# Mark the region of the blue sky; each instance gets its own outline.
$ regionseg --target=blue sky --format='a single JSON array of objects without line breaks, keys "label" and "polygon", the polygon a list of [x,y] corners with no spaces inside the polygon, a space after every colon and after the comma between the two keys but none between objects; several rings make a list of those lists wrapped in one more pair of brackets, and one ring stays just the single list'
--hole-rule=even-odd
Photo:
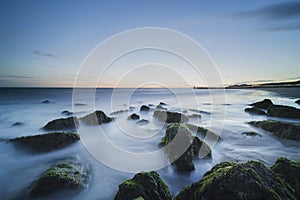
[{"label": "blue sky", "polygon": [[180,1],[176,0],[172,1],[150,0],[113,1],[45,0],[29,0],[25,1],[7,0],[1,0],[0,5],[0,86],[35,86],[66,87],[73,86],[74,78],[79,67],[90,51],[101,42],[110,36],[129,29],[144,27],[162,27],[176,30],[192,37],[206,49],[216,64],[225,84],[291,80],[300,79],[300,1],[264,1],[260,0],[244,1],[237,0],[219,1]]}]

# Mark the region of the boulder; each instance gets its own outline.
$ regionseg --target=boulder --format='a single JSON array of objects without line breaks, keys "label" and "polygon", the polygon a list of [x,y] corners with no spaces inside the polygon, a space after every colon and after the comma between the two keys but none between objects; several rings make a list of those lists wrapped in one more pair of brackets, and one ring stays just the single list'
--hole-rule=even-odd
[{"label": "boulder", "polygon": [[300,99],[299,99],[294,102],[300,105]]},{"label": "boulder", "polygon": [[178,172],[189,172],[194,171],[195,167],[193,162],[194,158],[200,157],[201,158],[211,158],[211,150],[209,146],[205,142],[201,141],[198,137],[192,135],[192,134],[185,124],[172,123],[168,125],[165,136],[161,140],[160,145],[164,146],[166,154],[169,160],[175,167]]},{"label": "boulder", "polygon": [[77,126],[78,128],[79,123],[77,118],[75,117],[71,117],[67,118],[64,118],[56,119],[47,123],[43,128],[43,129],[48,131],[65,130],[75,130]]},{"label": "boulder", "polygon": [[145,105],[142,105],[140,109],[140,111],[149,111],[150,109],[150,107]]},{"label": "boulder", "polygon": [[89,170],[86,164],[78,162],[66,160],[67,161],[61,161],[59,162],[49,169],[43,174],[40,177],[35,183],[30,193],[31,195],[35,196],[39,196],[48,194],[53,192],[57,192],[63,190],[67,190],[82,189],[86,187],[89,179]]},{"label": "boulder", "polygon": [[131,114],[128,118],[134,120],[139,120],[140,118],[140,116],[135,113]]},{"label": "boulder", "polygon": [[158,120],[169,123],[179,123],[183,122],[188,121],[188,117],[185,115],[181,113],[168,111],[157,110],[155,111],[154,112],[154,118],[155,116]]},{"label": "boulder", "polygon": [[254,108],[247,108],[243,111],[250,113],[251,114],[261,115],[265,115],[267,114],[263,111],[257,108],[253,107]]},{"label": "boulder", "polygon": [[172,198],[169,190],[168,187],[160,177],[158,173],[154,171],[150,171],[152,172],[142,172],[137,174],[131,179],[125,181],[119,185],[119,189],[114,198],[114,200],[143,200],[141,199],[148,200],[171,200]]},{"label": "boulder", "polygon": [[290,106],[278,105],[272,105],[268,108],[267,113],[267,115],[273,117],[291,118],[300,119],[300,109],[295,108]]},{"label": "boulder", "polygon": [[268,109],[269,106],[274,104],[272,102],[270,99],[264,99],[264,100],[250,104],[250,106],[254,106],[255,108],[264,109]]},{"label": "boulder", "polygon": [[80,136],[76,133],[70,132],[53,132],[51,133],[43,134],[31,136],[25,136],[12,139],[9,141],[18,144],[19,144],[32,150],[39,152],[46,152],[51,151],[65,147],[80,140]]},{"label": "boulder", "polygon": [[81,118],[80,119],[82,122],[88,125],[102,125],[100,124],[111,122],[113,119],[107,116],[106,115],[103,111],[98,110]]},{"label": "boulder", "polygon": [[279,158],[276,162],[271,168],[272,171],[274,172],[290,185],[295,191],[295,195],[299,200],[300,198],[300,162],[295,161],[284,158]]},{"label": "boulder", "polygon": [[264,120],[266,121],[253,121],[249,122],[249,124],[262,129],[266,131],[270,132],[276,136],[283,139],[298,140],[300,140],[300,126],[294,124],[283,122],[268,120]]},{"label": "boulder", "polygon": [[190,130],[197,133],[198,134],[202,135],[205,139],[210,140],[216,140],[218,141],[222,140],[221,137],[217,134],[203,127],[192,124],[185,124],[189,130]]},{"label": "boulder", "polygon": [[278,200],[278,199],[285,200],[295,200],[296,198],[293,193],[293,189],[262,163],[257,161],[247,161],[249,162],[241,163],[223,162],[218,164],[205,174],[199,182],[194,183],[190,186],[184,188],[173,200],[197,200],[201,199],[212,200],[221,200],[225,199],[236,200],[255,200],[259,199]]},{"label": "boulder", "polygon": [[262,137],[261,135],[255,132],[244,132],[240,135],[250,136],[253,137],[257,136]]}]

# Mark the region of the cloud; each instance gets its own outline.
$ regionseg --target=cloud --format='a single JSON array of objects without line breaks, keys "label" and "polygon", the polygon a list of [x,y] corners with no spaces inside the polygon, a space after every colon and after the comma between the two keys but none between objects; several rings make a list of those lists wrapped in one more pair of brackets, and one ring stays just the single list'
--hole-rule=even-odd
[{"label": "cloud", "polygon": [[300,1],[286,1],[286,2],[269,5],[264,7],[253,10],[242,12],[236,13],[232,16],[239,17],[247,17],[263,19],[265,22],[274,23],[269,27],[264,29],[264,30],[271,31],[292,31],[299,30],[300,28]]},{"label": "cloud", "polygon": [[32,53],[33,55],[42,56],[54,58],[57,58],[57,56],[53,54],[44,52],[37,50],[33,50]]}]

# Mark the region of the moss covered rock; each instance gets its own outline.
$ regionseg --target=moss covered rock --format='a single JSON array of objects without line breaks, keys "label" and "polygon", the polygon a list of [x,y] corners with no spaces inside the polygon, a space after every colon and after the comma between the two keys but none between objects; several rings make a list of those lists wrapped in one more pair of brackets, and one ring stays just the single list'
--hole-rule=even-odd
[{"label": "moss covered rock", "polygon": [[277,174],[284,180],[293,188],[294,188],[296,197],[299,199],[300,199],[300,162],[295,161],[284,158],[279,158],[276,162],[271,168],[271,170]]},{"label": "moss covered rock", "polygon": [[190,186],[184,188],[173,200],[197,200],[201,199],[212,200],[222,200],[226,199],[235,200],[255,200],[259,199],[278,200],[288,200],[296,199],[293,193],[293,189],[275,174],[266,167],[263,163],[255,161],[251,161],[243,163],[238,163],[224,162],[219,164],[214,167],[204,175],[203,179],[198,182],[194,183]]},{"label": "moss covered rock", "polygon": [[103,111],[98,110],[81,118],[79,119],[83,122],[88,125],[102,125],[100,124],[111,122],[113,119],[107,116]]},{"label": "moss covered rock", "polygon": [[77,118],[75,117],[70,117],[68,118],[64,118],[56,119],[47,123],[43,128],[45,130],[49,131],[66,130],[75,130],[77,126],[78,128],[79,123]]},{"label": "moss covered rock", "polygon": [[268,109],[269,106],[274,104],[272,102],[270,99],[264,99],[264,100],[250,104],[250,106],[253,106],[260,109]]},{"label": "moss covered rock", "polygon": [[45,152],[54,150],[62,148],[80,140],[80,136],[76,133],[70,132],[53,132],[51,133],[43,134],[31,136],[25,136],[12,139],[10,141],[16,144],[19,144],[23,146],[38,152]]},{"label": "moss covered rock", "polygon": [[181,113],[168,111],[156,110],[154,113],[154,117],[161,121],[168,123],[179,123],[188,121],[188,117],[185,115]]},{"label": "moss covered rock", "polygon": [[300,119],[300,109],[295,108],[290,106],[278,105],[270,105],[267,111],[267,115],[269,116],[276,117],[289,118]]},{"label": "moss covered rock", "polygon": [[300,140],[300,126],[294,124],[283,122],[268,120],[264,120],[266,121],[253,121],[249,122],[249,124],[262,129],[270,132],[276,136],[280,138],[294,140]]},{"label": "moss covered rock", "polygon": [[211,157],[211,150],[209,146],[205,142],[201,141],[198,137],[192,135],[191,131],[183,124],[173,123],[168,125],[165,136],[162,139],[160,144],[165,146],[165,151],[167,156],[169,160],[175,167],[177,171],[182,172],[192,172],[195,168],[193,161],[194,158],[198,157],[203,158],[207,158]]},{"label": "moss covered rock", "polygon": [[141,199],[148,200],[172,200],[171,195],[167,185],[164,182],[161,178],[160,178],[158,173],[154,171],[150,172],[142,172],[135,175],[132,179],[124,181],[124,182],[119,185],[119,189],[114,198],[116,200],[143,200]]},{"label": "moss covered rock", "polygon": [[68,161],[63,161],[59,162],[52,167],[43,174],[41,176],[35,183],[31,191],[31,195],[35,196],[44,195],[49,193],[67,189],[80,189],[86,187],[89,177],[89,171],[87,165],[79,162],[70,161],[66,160]]},{"label": "moss covered rock", "polygon": [[206,138],[204,139],[210,140],[214,140],[218,141],[222,140],[220,136],[217,134],[203,127],[192,124],[186,124],[187,128],[191,130],[192,131],[196,132],[196,133],[201,135]]},{"label": "moss covered rock", "polygon": [[267,114],[263,111],[257,108],[246,108],[244,111],[251,114],[261,115],[265,115]]}]

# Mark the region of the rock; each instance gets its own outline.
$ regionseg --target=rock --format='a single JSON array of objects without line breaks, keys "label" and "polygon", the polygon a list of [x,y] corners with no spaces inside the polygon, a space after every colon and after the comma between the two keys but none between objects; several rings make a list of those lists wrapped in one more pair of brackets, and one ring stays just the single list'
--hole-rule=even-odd
[{"label": "rock", "polygon": [[194,109],[188,109],[191,111],[196,113],[205,114],[211,114],[211,113],[206,111]]},{"label": "rock", "polygon": [[168,110],[161,105],[158,105],[157,104],[156,109],[163,110]]},{"label": "rock", "polygon": [[155,111],[154,112],[154,117],[158,118],[158,120],[169,123],[178,123],[188,121],[188,117],[185,115],[181,113],[176,112],[166,111],[157,110]]},{"label": "rock", "polygon": [[256,136],[263,137],[261,135],[255,132],[243,132],[242,135],[255,137]]},{"label": "rock", "polygon": [[268,120],[264,120],[266,121],[253,121],[249,122],[249,124],[262,129],[266,131],[270,132],[276,136],[283,139],[298,140],[300,140],[300,126],[289,123],[276,121]]},{"label": "rock", "polygon": [[263,111],[257,108],[253,107],[254,108],[247,108],[243,111],[250,113],[251,114],[261,115],[265,115],[267,114]]},{"label": "rock", "polygon": [[300,104],[300,99],[299,99],[295,101],[295,103]]},{"label": "rock", "polygon": [[42,104],[49,104],[51,102],[49,100],[46,100],[42,101]]},{"label": "rock", "polygon": [[136,122],[136,123],[141,126],[145,126],[145,125],[149,124],[149,121],[147,120],[143,119]]},{"label": "rock", "polygon": [[21,126],[25,124],[21,122],[15,122],[15,123],[10,126],[12,127]]},{"label": "rock", "polygon": [[277,105],[273,105],[269,107],[267,111],[267,115],[270,116],[274,117],[291,118],[300,119],[300,109],[295,108],[290,106]]},{"label": "rock", "polygon": [[130,110],[134,110],[136,108],[134,106],[130,106],[129,109]]},{"label": "rock", "polygon": [[201,118],[201,115],[199,114],[192,114],[187,117],[191,118]]},{"label": "rock", "polygon": [[295,196],[298,198],[296,199],[300,199],[300,162],[295,161],[284,158],[279,158],[276,162],[271,168],[272,171],[274,172],[291,186],[295,191]]},{"label": "rock", "polygon": [[149,111],[150,109],[150,107],[145,105],[142,105],[140,109],[140,111]]},{"label": "rock", "polygon": [[67,190],[82,189],[86,187],[89,179],[89,170],[87,166],[83,163],[66,160],[67,161],[61,161],[56,164],[45,172],[36,182],[31,190],[30,194],[34,196],[38,196],[47,194],[63,190]]},{"label": "rock", "polygon": [[111,122],[113,119],[107,116],[106,115],[103,111],[100,111],[98,110],[81,118],[79,119],[86,124],[91,125],[102,125],[100,124]]},{"label": "rock", "polygon": [[162,102],[160,102],[159,105],[168,105],[166,103]]},{"label": "rock", "polygon": [[154,107],[156,105],[152,104],[148,104],[149,107]]},{"label": "rock", "polygon": [[87,106],[87,104],[83,103],[74,103],[74,106]]},{"label": "rock", "polygon": [[185,124],[189,130],[190,130],[197,133],[198,134],[202,135],[205,139],[211,140],[215,140],[219,141],[223,139],[217,134],[207,129],[200,126],[199,126],[192,124]]},{"label": "rock", "polygon": [[51,133],[43,134],[31,136],[25,136],[12,139],[9,141],[16,144],[20,144],[21,145],[37,152],[45,152],[52,151],[58,149],[63,148],[67,146],[80,140],[80,136],[76,133],[70,132],[53,132]]},{"label": "rock", "polygon": [[172,198],[169,190],[168,187],[161,178],[160,178],[158,173],[154,171],[150,171],[152,172],[142,172],[137,174],[131,179],[125,181],[119,185],[119,189],[114,198],[114,200],[143,200],[141,199],[150,200],[171,200]]},{"label": "rock", "polygon": [[264,99],[264,100],[250,104],[250,106],[254,106],[255,108],[264,109],[268,109],[269,106],[274,104],[272,102],[270,99]]},{"label": "rock", "polygon": [[68,118],[64,118],[56,119],[47,123],[43,128],[43,129],[48,131],[65,130],[75,130],[79,125],[78,119],[75,117],[70,117]]},{"label": "rock", "polygon": [[137,120],[140,119],[140,116],[135,113],[131,114],[128,118],[133,120]]},{"label": "rock", "polygon": [[205,142],[201,141],[198,137],[194,137],[186,125],[177,123],[173,123],[168,125],[165,136],[161,140],[160,145],[165,146],[165,151],[167,156],[169,160],[175,167],[177,171],[182,172],[189,172],[194,171],[195,167],[193,163],[193,159],[197,157],[204,158],[211,158],[211,150],[209,146]]},{"label": "rock", "polygon": [[190,186],[184,188],[173,200],[197,200],[201,199],[214,200],[221,200],[225,199],[236,200],[255,200],[259,199],[278,200],[278,199],[285,200],[289,200],[296,199],[293,193],[293,189],[288,184],[283,181],[274,173],[267,168],[263,163],[256,161],[250,161],[243,163],[239,163],[223,162],[218,164],[205,174],[199,182],[194,183]]},{"label": "rock", "polygon": [[129,111],[128,109],[123,109],[125,110],[118,110],[110,113],[109,115],[113,116],[119,114],[126,112],[130,112]]},{"label": "rock", "polygon": [[69,116],[74,114],[72,113],[74,112],[67,111],[69,110],[65,110],[61,112],[61,114]]}]

